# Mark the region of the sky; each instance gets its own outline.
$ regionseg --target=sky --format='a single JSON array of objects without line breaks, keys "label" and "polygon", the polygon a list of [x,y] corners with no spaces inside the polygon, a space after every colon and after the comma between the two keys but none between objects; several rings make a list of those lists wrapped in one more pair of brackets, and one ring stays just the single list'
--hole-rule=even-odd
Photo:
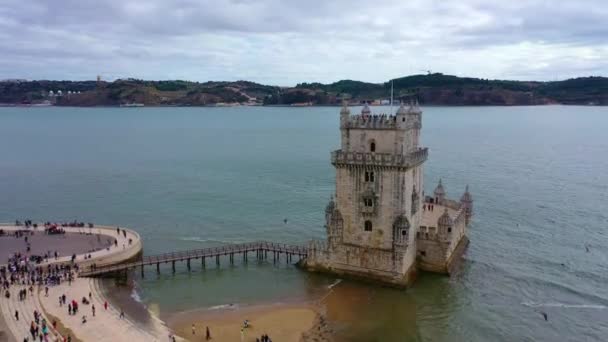
[{"label": "sky", "polygon": [[214,0],[0,0],[0,79],[12,78],[70,80],[93,80],[99,75],[106,80],[130,77],[153,80],[180,79],[196,81],[221,80],[230,81],[243,79],[266,84],[289,86],[302,82],[332,82],[343,79],[379,82],[407,75],[430,72],[495,79],[536,80],[558,80],[581,76],[608,76],[608,0],[512,0],[508,1],[472,0]]}]

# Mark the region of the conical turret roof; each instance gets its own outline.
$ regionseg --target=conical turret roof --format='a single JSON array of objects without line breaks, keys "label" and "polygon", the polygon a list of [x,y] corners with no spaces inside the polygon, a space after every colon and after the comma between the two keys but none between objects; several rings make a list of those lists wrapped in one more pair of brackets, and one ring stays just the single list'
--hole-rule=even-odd
[{"label": "conical turret roof", "polygon": [[402,104],[404,103],[400,103],[400,105],[396,113],[398,115],[404,115],[408,114],[408,112],[404,105]]},{"label": "conical turret roof", "polygon": [[343,101],[342,106],[340,113],[342,115],[350,115],[350,110],[348,106],[346,101]]},{"label": "conical turret roof", "polygon": [[445,195],[445,190],[442,184],[442,180],[440,179],[438,184],[434,191],[434,195],[438,197],[439,196]]},{"label": "conical turret roof", "polygon": [[361,112],[362,115],[370,115],[371,113],[371,111],[367,103],[366,102]]},{"label": "conical turret roof", "polygon": [[471,202],[473,201],[472,196],[469,191],[469,186],[467,185],[465,189],[465,191],[462,196],[460,200],[462,201],[460,202]]},{"label": "conical turret roof", "polygon": [[333,196],[333,194],[330,198],[330,200],[325,209],[326,213],[332,213],[335,208],[335,204]]},{"label": "conical turret roof", "polygon": [[445,208],[444,213],[439,217],[438,222],[437,221],[438,226],[444,226],[448,227],[453,225],[453,221],[451,217],[449,215],[448,210],[449,209]]}]

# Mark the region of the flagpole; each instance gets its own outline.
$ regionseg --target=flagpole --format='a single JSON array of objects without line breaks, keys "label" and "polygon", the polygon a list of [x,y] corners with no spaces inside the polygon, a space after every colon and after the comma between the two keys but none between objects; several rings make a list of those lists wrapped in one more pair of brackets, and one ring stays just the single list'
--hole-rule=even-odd
[{"label": "flagpole", "polygon": [[393,80],[391,80],[391,92],[390,109],[390,115],[393,115]]}]

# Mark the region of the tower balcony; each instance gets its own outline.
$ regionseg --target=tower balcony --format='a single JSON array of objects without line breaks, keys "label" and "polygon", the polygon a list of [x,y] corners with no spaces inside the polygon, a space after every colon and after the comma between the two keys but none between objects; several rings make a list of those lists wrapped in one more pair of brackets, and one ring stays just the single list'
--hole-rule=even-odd
[{"label": "tower balcony", "polygon": [[345,152],[341,150],[338,150],[331,153],[331,163],[335,166],[381,166],[390,167],[409,168],[423,163],[428,157],[428,148],[421,148],[416,151],[408,154],[402,155],[386,153]]}]

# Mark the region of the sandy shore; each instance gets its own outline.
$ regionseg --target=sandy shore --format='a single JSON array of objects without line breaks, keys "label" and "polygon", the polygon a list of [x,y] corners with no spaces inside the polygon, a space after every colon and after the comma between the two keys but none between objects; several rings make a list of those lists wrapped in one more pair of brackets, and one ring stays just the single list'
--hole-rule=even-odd
[{"label": "sandy shore", "polygon": [[[307,332],[313,328],[319,316],[317,309],[313,305],[305,304],[285,304],[275,305],[254,306],[235,309],[217,310],[203,310],[189,311],[176,314],[168,319],[168,325],[180,336],[190,341],[200,341],[205,339],[205,327],[209,327],[213,341],[241,341],[254,342],[263,334],[269,335],[273,341],[286,342],[299,342],[302,338],[302,334]],[[241,328],[245,319],[249,320],[250,324],[249,328],[244,329],[241,337]],[[192,334],[192,324],[195,324],[195,335]]]}]

